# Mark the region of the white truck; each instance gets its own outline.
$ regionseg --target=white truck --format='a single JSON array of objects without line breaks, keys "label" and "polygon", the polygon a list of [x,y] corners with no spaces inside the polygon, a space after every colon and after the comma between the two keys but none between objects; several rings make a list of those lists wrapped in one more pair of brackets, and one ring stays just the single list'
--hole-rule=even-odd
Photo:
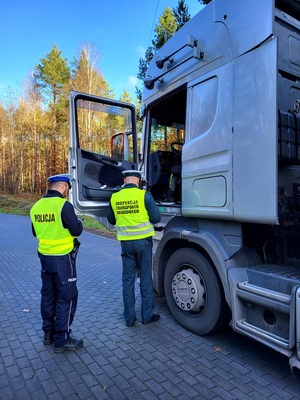
[{"label": "white truck", "polygon": [[[73,175],[72,201],[79,214],[91,215],[107,227],[106,212],[111,194],[123,184],[122,169],[139,169],[144,173],[143,187],[151,192],[160,208],[163,220],[156,229],[153,263],[154,288],[157,293],[165,295],[170,311],[180,325],[199,335],[211,334],[229,324],[233,330],[258,341],[286,355],[294,373],[300,366],[300,0],[213,0],[175,34],[159,51],[150,63],[144,83],[141,117],[143,124],[141,138],[138,134],[134,105],[71,91],[70,106],[71,128],[70,171]],[[175,176],[174,167],[177,171],[176,189],[172,199],[167,199],[171,178]]]}]

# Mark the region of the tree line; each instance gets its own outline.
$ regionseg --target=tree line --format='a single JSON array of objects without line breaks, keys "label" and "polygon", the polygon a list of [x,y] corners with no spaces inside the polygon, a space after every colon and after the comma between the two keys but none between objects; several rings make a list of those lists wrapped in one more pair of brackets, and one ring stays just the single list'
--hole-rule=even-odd
[{"label": "tree line", "polygon": [[[82,49],[79,59],[74,59],[72,63],[68,66],[68,60],[62,57],[62,53],[54,43],[51,50],[34,69],[33,73],[27,78],[22,87],[22,95],[16,100],[12,92],[7,91],[6,95],[0,103],[0,190],[14,194],[24,191],[41,193],[45,191],[47,177],[55,173],[68,173],[69,123],[69,93],[71,89],[105,97],[114,97],[113,93],[101,72],[96,68],[98,53],[89,45],[85,45]],[[132,101],[129,95],[125,90],[121,100]]]},{"label": "tree line", "polygon": [[[102,74],[97,67],[98,53],[91,45],[87,44],[82,47],[79,58],[74,60],[69,64],[68,60],[62,56],[62,52],[54,43],[51,51],[43,57],[23,84],[21,90],[22,94],[18,98],[8,89],[6,94],[0,100],[0,191],[15,194],[26,192],[45,193],[47,177],[55,174],[68,172],[69,130],[69,91],[73,90],[103,97],[114,98],[114,94]],[[137,77],[143,81],[149,63],[159,48],[183,25],[191,18],[184,0],[179,0],[177,8],[171,10],[168,6],[164,11],[155,27],[152,45],[145,51],[145,57],[139,60],[138,72]],[[127,102],[134,102],[129,94],[125,89],[120,100]],[[136,88],[136,105],[139,109],[141,98],[141,90]],[[197,0],[201,3],[205,4],[211,0]]]}]

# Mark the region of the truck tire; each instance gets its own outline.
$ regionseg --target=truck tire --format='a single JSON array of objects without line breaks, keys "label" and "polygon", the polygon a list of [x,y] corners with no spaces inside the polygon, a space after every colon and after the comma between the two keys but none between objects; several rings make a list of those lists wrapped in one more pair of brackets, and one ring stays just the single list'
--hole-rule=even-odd
[{"label": "truck tire", "polygon": [[182,248],[173,253],[167,262],[164,279],[164,288],[167,302],[170,310],[173,316],[181,326],[194,333],[200,335],[205,335],[217,332],[228,320],[228,307],[224,297],[223,290],[219,278],[210,262],[201,254],[194,249],[186,248]]}]

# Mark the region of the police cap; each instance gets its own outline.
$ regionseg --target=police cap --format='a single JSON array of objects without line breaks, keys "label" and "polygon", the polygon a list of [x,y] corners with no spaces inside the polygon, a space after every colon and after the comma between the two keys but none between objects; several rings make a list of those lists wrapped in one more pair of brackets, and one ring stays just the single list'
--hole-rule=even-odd
[{"label": "police cap", "polygon": [[72,175],[70,174],[57,174],[59,175],[54,175],[47,178],[47,179],[51,185],[54,182],[67,182],[69,184],[69,188],[71,188],[71,183]]},{"label": "police cap", "polygon": [[123,173],[123,174],[125,178],[128,177],[133,176],[131,177],[136,177],[140,179],[141,179],[141,172],[137,170],[126,170],[121,172]]}]

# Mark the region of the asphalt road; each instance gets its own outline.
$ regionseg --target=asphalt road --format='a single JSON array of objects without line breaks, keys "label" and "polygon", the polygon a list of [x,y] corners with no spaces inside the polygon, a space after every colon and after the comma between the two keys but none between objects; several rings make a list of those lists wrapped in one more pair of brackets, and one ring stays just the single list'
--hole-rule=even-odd
[{"label": "asphalt road", "polygon": [[293,378],[286,357],[230,330],[213,336],[200,337],[186,331],[173,320],[164,298],[156,296],[156,309],[161,315],[160,321],[145,326],[140,321],[140,300],[138,286],[136,287],[138,320],[134,328],[127,328],[124,324],[121,287],[121,263],[119,243],[115,240],[84,232],[80,238],[81,244],[77,262],[79,296],[78,307],[72,327],[74,336],[84,338],[84,347],[73,353],[54,354],[53,346],[43,346],[40,313],[40,267],[36,252],[37,246],[36,239],[31,235],[30,218],[22,216],[0,214],[0,400],[18,399],[22,400],[31,399],[75,400],[82,399],[166,399],[258,399],[287,400],[300,398],[300,383]]}]

